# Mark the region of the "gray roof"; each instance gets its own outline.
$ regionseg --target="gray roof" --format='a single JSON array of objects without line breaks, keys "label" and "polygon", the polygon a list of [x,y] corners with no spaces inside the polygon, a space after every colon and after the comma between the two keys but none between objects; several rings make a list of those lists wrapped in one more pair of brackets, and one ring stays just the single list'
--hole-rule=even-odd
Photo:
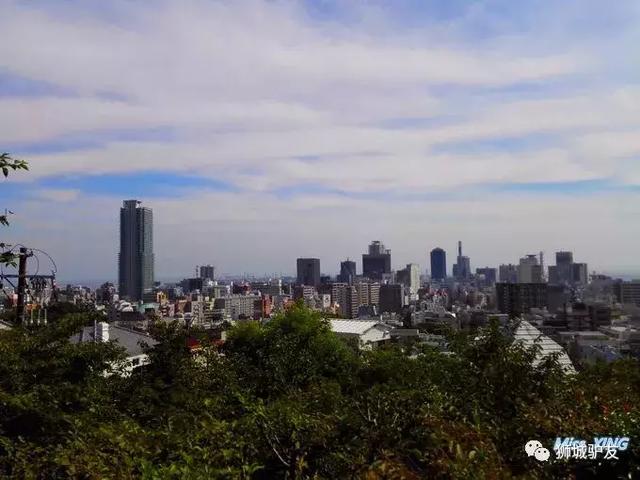
[{"label": "gray roof", "polygon": [[354,320],[332,319],[330,320],[332,332],[339,334],[347,334],[362,335],[372,328],[377,328],[391,330],[391,328],[382,323],[378,320]]},{"label": "gray roof", "polygon": [[559,353],[558,361],[563,370],[567,373],[575,373],[575,369],[566,351],[558,344],[550,338],[542,333],[535,327],[523,319],[517,327],[514,333],[514,340],[522,343],[528,347],[537,344],[541,346],[541,350],[538,354],[537,358],[533,361],[534,366],[538,365],[545,357],[555,353]]},{"label": "gray roof", "polygon": [[[144,342],[151,346],[157,344],[149,335],[139,332],[118,326],[109,325],[109,340],[115,341],[126,350],[128,356],[136,356],[144,353],[140,344]],[[83,328],[80,332],[72,336],[69,340],[71,343],[94,342],[94,326],[89,326]]]}]

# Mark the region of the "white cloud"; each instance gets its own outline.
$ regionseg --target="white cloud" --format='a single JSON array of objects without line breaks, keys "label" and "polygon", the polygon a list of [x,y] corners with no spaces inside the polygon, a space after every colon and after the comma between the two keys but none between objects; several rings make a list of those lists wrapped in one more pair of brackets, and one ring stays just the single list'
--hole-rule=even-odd
[{"label": "white cloud", "polygon": [[35,194],[39,197],[45,200],[49,200],[55,202],[63,203],[70,202],[76,200],[79,196],[80,192],[77,190],[67,189],[69,190],[55,189],[39,189]]},{"label": "white cloud", "polygon": [[[161,130],[171,133],[171,139],[122,139],[106,134],[104,144],[58,153],[29,154],[31,173],[10,179],[19,183],[50,175],[95,174],[141,171],[176,171],[229,181],[244,189],[238,193],[208,194],[200,191],[182,200],[150,200],[157,214],[159,271],[166,276],[184,269],[185,262],[220,261],[223,271],[270,271],[288,263],[291,256],[316,253],[337,266],[338,252],[356,257],[373,237],[382,237],[397,253],[398,265],[424,257],[429,246],[454,244],[458,237],[472,238],[483,248],[472,252],[487,263],[498,261],[489,249],[514,258],[524,249],[575,247],[593,262],[605,266],[614,262],[598,258],[601,237],[594,238],[593,219],[598,219],[598,229],[615,238],[618,261],[635,251],[627,239],[639,232],[627,218],[637,218],[638,208],[632,194],[570,199],[488,194],[481,199],[433,202],[350,199],[346,196],[316,193],[281,200],[264,192],[312,183],[320,190],[375,196],[375,192],[440,195],[469,185],[609,179],[624,185],[640,185],[637,132],[640,125],[640,89],[619,74],[630,34],[624,31],[597,43],[580,41],[584,31],[563,31],[575,10],[557,10],[549,31],[537,16],[522,33],[504,25],[485,7],[473,7],[463,19],[410,30],[390,27],[382,10],[359,6],[361,21],[350,24],[312,22],[299,5],[287,2],[205,2],[113,3],[114,15],[108,19],[62,6],[49,6],[47,11],[30,4],[1,1],[0,28],[8,41],[0,42],[0,71],[53,84],[74,93],[66,96],[0,97],[0,144],[67,141],[85,134],[99,140],[100,132]],[[33,237],[46,229],[58,255],[79,272],[86,268],[72,251],[106,251],[100,271],[109,271],[115,264],[114,226],[120,201],[50,189],[37,193],[49,203],[24,204],[32,213],[19,230]],[[535,135],[549,137],[526,148],[473,149],[473,142]],[[486,18],[495,36],[478,44],[458,36],[468,23]],[[37,210],[64,202],[64,228]],[[89,223],[70,244],[63,241],[70,225]],[[627,216],[618,215],[620,201]]]}]

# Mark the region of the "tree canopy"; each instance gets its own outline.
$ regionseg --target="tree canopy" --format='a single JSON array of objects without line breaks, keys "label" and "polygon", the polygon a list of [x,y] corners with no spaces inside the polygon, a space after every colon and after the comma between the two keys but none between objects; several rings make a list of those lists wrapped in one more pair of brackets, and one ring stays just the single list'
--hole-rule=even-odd
[{"label": "tree canopy", "polygon": [[[153,331],[158,344],[145,348],[152,362],[128,375],[104,375],[124,358],[122,350],[114,342],[71,344],[66,339],[87,321],[82,313],[71,314],[48,326],[30,330],[20,327],[0,333],[0,475],[15,478],[151,479],[180,478],[368,478],[441,478],[445,479],[544,478],[624,478],[638,474],[640,409],[640,369],[636,361],[628,360],[587,368],[576,375],[565,375],[553,358],[534,366],[535,349],[512,344],[494,324],[473,337],[460,333],[450,338],[451,355],[426,347],[393,346],[361,352],[332,333],[328,321],[299,304],[266,324],[246,320],[233,327],[224,346],[209,341],[205,333],[176,324],[159,324]],[[523,445],[532,438],[550,444],[555,436],[591,437],[598,435],[631,436],[630,450],[620,453],[619,461],[541,462],[526,456]],[[194,338],[201,347],[194,351]]]},{"label": "tree canopy", "polygon": [[[0,153],[0,170],[6,179],[11,171],[22,170],[28,170],[28,163],[23,160],[13,158],[7,153]],[[15,265],[15,261],[16,255],[9,251],[3,251],[8,247],[4,242],[0,242],[0,249],[3,250],[0,254],[0,264],[9,265]],[[4,214],[0,214],[0,225],[9,226],[8,215],[12,213],[12,212],[6,209]]]}]

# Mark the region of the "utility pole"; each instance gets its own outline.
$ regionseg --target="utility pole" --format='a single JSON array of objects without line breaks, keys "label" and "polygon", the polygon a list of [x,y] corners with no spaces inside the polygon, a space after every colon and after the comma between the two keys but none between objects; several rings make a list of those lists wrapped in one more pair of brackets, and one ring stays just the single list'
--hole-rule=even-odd
[{"label": "utility pole", "polygon": [[19,325],[23,325],[25,320],[25,307],[27,280],[26,272],[27,262],[27,250],[25,247],[21,247],[19,251],[18,287],[17,290],[18,295],[17,304],[17,322]]}]

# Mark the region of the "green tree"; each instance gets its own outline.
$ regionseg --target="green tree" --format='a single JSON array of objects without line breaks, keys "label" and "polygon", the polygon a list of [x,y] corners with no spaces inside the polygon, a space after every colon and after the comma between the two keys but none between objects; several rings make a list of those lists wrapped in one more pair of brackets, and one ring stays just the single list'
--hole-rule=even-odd
[{"label": "green tree", "polygon": [[[0,170],[5,178],[7,178],[10,171],[23,170],[28,170],[28,165],[26,161],[12,158],[8,153],[2,153],[0,156]],[[4,250],[0,253],[0,263],[6,265],[11,265],[15,266],[15,261],[16,255],[9,251],[4,251],[9,246],[2,242],[0,242],[0,249]],[[0,214],[0,225],[9,226],[8,215],[13,212],[6,210],[4,214]]]}]

